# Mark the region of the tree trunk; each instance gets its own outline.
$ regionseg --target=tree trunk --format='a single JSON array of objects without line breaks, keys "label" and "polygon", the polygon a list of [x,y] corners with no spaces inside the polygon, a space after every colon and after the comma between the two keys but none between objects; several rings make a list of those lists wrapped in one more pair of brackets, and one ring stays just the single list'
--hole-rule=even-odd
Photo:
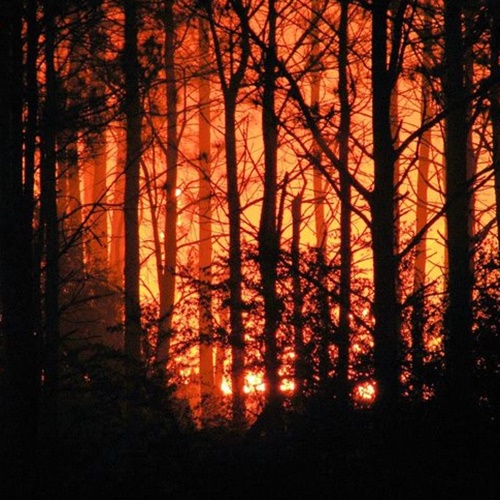
[{"label": "tree trunk", "polygon": [[[413,274],[413,304],[411,324],[411,347],[413,396],[417,401],[421,400],[423,393],[424,376],[423,372],[424,364],[425,289],[427,250],[426,235],[422,235],[415,248],[415,258]],[[432,134],[431,129],[426,129],[421,137],[418,152],[418,169],[415,234],[420,234],[427,223],[428,213],[427,198],[429,169],[431,160],[430,153],[430,148],[432,141]],[[432,95],[428,76],[425,72],[422,79],[422,125],[426,124],[432,117]],[[427,10],[424,13],[424,30],[423,63],[424,71],[431,68],[432,46],[430,35],[430,26],[431,18]],[[423,7],[427,9],[429,2]]]},{"label": "tree trunk", "polygon": [[166,369],[170,353],[170,340],[172,333],[173,312],[175,300],[177,249],[177,174],[178,150],[177,121],[178,117],[177,108],[177,83],[175,73],[175,27],[173,5],[175,0],[165,0],[165,62],[167,113],[167,141],[166,162],[167,166],[166,179],[166,203],[164,253],[164,266],[160,294],[160,324],[157,345],[157,359],[158,367],[162,370]]},{"label": "tree trunk", "polygon": [[266,387],[266,410],[271,417],[275,416],[280,403],[280,397],[279,362],[276,336],[280,314],[280,307],[276,289],[277,277],[277,268],[279,253],[279,238],[276,221],[277,199],[277,171],[278,125],[275,110],[276,60],[276,24],[277,14],[274,0],[268,0],[268,43],[264,56],[263,94],[262,101],[262,126],[264,145],[264,191],[258,238],[259,265],[262,283],[262,291],[264,302],[264,327],[263,336],[265,349],[264,358],[265,383]]},{"label": "tree trunk", "polygon": [[494,0],[489,0],[488,6],[492,20],[490,44],[491,55],[490,72],[494,84],[490,101],[490,113],[492,128],[493,152],[493,157],[495,196],[495,213],[497,225],[497,234],[498,246],[497,251],[500,260],[500,4]]},{"label": "tree trunk", "polygon": [[59,225],[57,209],[56,164],[56,141],[58,126],[58,111],[56,74],[54,65],[55,47],[55,12],[56,6],[54,0],[46,0],[44,5],[45,15],[45,30],[46,91],[42,135],[41,194],[41,210],[45,233],[45,248],[46,254],[44,302],[45,362],[45,382],[48,387],[52,406],[51,424],[55,429],[57,425],[57,390],[59,374],[59,351],[60,347],[59,328]]},{"label": "tree trunk", "polygon": [[1,331],[4,342],[5,370],[2,376],[6,399],[0,409],[2,450],[0,458],[4,481],[2,488],[16,498],[30,498],[36,494],[34,487],[34,471],[37,463],[35,459],[37,436],[38,402],[40,373],[38,363],[38,344],[34,329],[34,321],[32,249],[32,217],[33,201],[30,188],[24,194],[22,153],[23,149],[22,114],[23,102],[22,1],[2,2],[0,13],[0,63],[3,73],[0,86],[0,308],[2,316]]},{"label": "tree trunk", "polygon": [[392,414],[400,395],[399,370],[400,361],[399,312],[397,296],[397,263],[394,251],[396,242],[395,219],[395,199],[394,178],[396,157],[393,144],[391,120],[391,96],[395,81],[395,75],[386,67],[387,51],[387,27],[388,17],[387,2],[375,2],[372,7],[372,68],[373,116],[372,126],[374,143],[373,150],[375,172],[374,177],[374,187],[371,200],[372,228],[372,241],[374,268],[374,304],[373,309],[375,321],[374,338],[374,353],[375,371],[378,382],[377,406],[383,413]]},{"label": "tree trunk", "polygon": [[293,338],[294,352],[295,356],[294,365],[294,383],[295,387],[294,396],[296,402],[299,407],[303,406],[304,400],[304,392],[306,380],[306,361],[304,344],[303,321],[303,296],[300,275],[300,236],[302,216],[301,217],[302,192],[293,198],[291,205],[292,219],[292,240],[291,251],[292,269],[291,269],[293,293]]},{"label": "tree trunk", "polygon": [[212,293],[211,289],[212,273],[211,269],[212,261],[212,231],[211,222],[212,218],[211,203],[211,123],[210,93],[209,38],[209,27],[207,21],[200,16],[199,23],[199,48],[200,52],[199,83],[199,191],[198,195],[199,205],[199,301],[199,321],[200,341],[199,350],[201,403],[202,421],[205,425],[210,423],[214,416],[215,393],[214,386],[213,337],[212,302]]},{"label": "tree trunk", "polygon": [[[326,194],[323,176],[318,169],[314,167],[313,174],[314,208],[315,231],[317,255],[318,287],[317,298],[318,317],[319,323],[318,332],[319,382],[320,390],[328,393],[331,384],[332,362],[330,352],[330,347],[332,343],[332,324],[330,314],[330,308],[326,291],[326,282],[327,272],[325,264],[328,232],[325,221],[325,200]],[[319,46],[318,42],[319,32],[317,25],[320,19],[319,14],[320,5],[318,0],[314,0],[312,6],[311,21],[313,25],[311,31],[311,56],[312,60],[311,89],[311,109],[319,113],[320,105],[321,67],[319,63]],[[314,161],[316,165],[321,162],[321,151],[316,145],[313,151]]]},{"label": "tree trunk", "polygon": [[123,59],[125,82],[126,149],[124,214],[125,230],[125,259],[124,282],[125,308],[125,354],[132,360],[139,361],[141,357],[141,338],[139,282],[140,278],[139,235],[138,211],[139,199],[141,145],[141,119],[142,115],[139,91],[138,30],[137,0],[125,0],[124,4],[125,12],[125,40]]},{"label": "tree trunk", "polygon": [[340,301],[339,308],[338,361],[336,373],[337,379],[337,396],[341,406],[347,406],[349,401],[349,363],[351,296],[351,270],[352,264],[351,231],[351,187],[347,174],[349,162],[349,141],[351,108],[349,102],[348,52],[349,42],[348,28],[349,10],[349,1],[343,0],[341,6],[339,30],[339,88],[340,110],[339,141],[339,159],[343,165],[343,169],[340,173],[341,218],[340,227],[340,257],[341,261],[340,276]]},{"label": "tree trunk", "polygon": [[241,22],[240,59],[235,69],[231,68],[231,74],[226,78],[226,67],[223,57],[221,42],[217,33],[211,6],[207,5],[206,10],[211,30],[217,64],[217,70],[224,98],[224,138],[226,158],[227,188],[227,200],[229,216],[229,256],[228,260],[229,274],[228,284],[229,292],[229,316],[230,330],[229,343],[231,347],[232,422],[235,429],[243,430],[246,425],[245,392],[245,331],[243,322],[242,275],[241,226],[241,208],[238,177],[238,161],[236,143],[236,107],[240,88],[247,66],[250,53],[247,12],[243,6],[241,0],[235,0],[233,6]]},{"label": "tree trunk", "polygon": [[446,217],[448,234],[447,245],[449,263],[448,274],[448,304],[445,321],[445,341],[446,387],[449,403],[458,409],[465,410],[473,406],[473,387],[472,376],[474,369],[472,346],[472,279],[470,253],[470,232],[469,218],[470,194],[468,186],[467,151],[467,140],[468,136],[466,90],[464,84],[464,58],[462,32],[462,12],[463,2],[456,0],[446,0],[444,13],[445,71],[443,89],[448,113],[445,122],[446,197]]}]

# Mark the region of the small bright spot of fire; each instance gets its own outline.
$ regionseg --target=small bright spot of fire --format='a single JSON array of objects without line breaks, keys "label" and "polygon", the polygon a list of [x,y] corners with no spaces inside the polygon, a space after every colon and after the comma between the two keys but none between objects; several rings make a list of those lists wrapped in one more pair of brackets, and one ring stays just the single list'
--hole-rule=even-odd
[{"label": "small bright spot of fire", "polygon": [[283,392],[290,392],[288,393],[294,392],[295,388],[295,383],[292,381],[294,380],[284,379],[281,384],[280,386],[280,390]]},{"label": "small bright spot of fire", "polygon": [[221,385],[221,389],[222,393],[226,395],[230,395],[232,391],[229,382],[224,378],[222,381]]},{"label": "small bright spot of fire", "polygon": [[358,384],[355,388],[354,393],[354,397],[357,401],[370,404],[374,402],[376,397],[376,387],[375,382],[371,381],[365,381]]},{"label": "small bright spot of fire", "polygon": [[182,191],[180,188],[176,188],[176,193],[175,191],[176,197],[179,197],[181,195]]},{"label": "small bright spot of fire", "polygon": [[265,385],[262,379],[262,377],[256,374],[250,373],[245,376],[246,381],[244,389],[245,393],[248,393],[256,391],[259,392],[265,392]]}]

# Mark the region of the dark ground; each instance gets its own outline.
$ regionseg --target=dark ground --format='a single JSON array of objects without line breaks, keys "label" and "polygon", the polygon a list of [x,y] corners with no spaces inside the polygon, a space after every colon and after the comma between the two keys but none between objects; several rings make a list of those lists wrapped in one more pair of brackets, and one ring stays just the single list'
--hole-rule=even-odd
[{"label": "dark ground", "polygon": [[440,499],[500,500],[500,439],[493,419],[481,417],[466,420],[427,413],[423,410],[402,413],[389,425],[365,411],[349,412],[342,418],[318,414],[290,423],[278,433],[249,433],[244,436],[233,434],[226,429],[168,433],[161,437],[144,436],[141,441],[125,435],[114,446],[104,443],[85,458],[69,446],[60,456],[58,477],[51,480],[43,499],[92,499],[99,497],[110,499],[232,499],[236,500],[251,499],[383,499],[387,500]]}]

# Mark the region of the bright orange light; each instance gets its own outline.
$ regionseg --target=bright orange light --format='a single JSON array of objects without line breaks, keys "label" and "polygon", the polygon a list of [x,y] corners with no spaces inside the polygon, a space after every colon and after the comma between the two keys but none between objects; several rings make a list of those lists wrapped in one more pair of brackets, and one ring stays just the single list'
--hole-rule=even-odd
[{"label": "bright orange light", "polygon": [[293,380],[288,379],[284,379],[281,383],[280,385],[280,389],[282,392],[289,393],[293,393],[295,389],[295,384]]},{"label": "bright orange light", "polygon": [[221,383],[221,390],[224,395],[230,395],[232,392],[231,386],[228,380],[227,381],[224,377]]},{"label": "bright orange light", "polygon": [[354,399],[359,402],[367,404],[370,404],[374,402],[376,397],[376,383],[373,381],[364,381],[357,384],[354,390]]},{"label": "bright orange light", "polygon": [[251,373],[247,373],[245,380],[245,385],[244,389],[245,393],[256,392],[265,392],[265,384],[262,379],[262,375]]}]

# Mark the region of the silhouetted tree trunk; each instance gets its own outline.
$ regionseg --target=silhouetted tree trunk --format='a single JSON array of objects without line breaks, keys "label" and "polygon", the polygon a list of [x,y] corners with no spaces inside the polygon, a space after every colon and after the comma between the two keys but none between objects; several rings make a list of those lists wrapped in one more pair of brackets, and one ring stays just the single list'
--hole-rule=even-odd
[{"label": "silhouetted tree trunk", "polygon": [[445,341],[446,385],[447,395],[451,404],[462,410],[470,409],[473,404],[473,385],[472,376],[474,369],[473,357],[472,316],[472,279],[470,253],[470,232],[469,218],[470,196],[468,185],[467,152],[468,127],[467,122],[467,108],[464,67],[464,53],[462,31],[463,2],[459,0],[446,0],[444,14],[444,43],[445,71],[443,85],[447,114],[445,122],[446,198],[446,217],[448,234],[447,249],[449,262],[448,273],[448,303],[445,321]]},{"label": "silhouetted tree trunk", "polygon": [[[246,424],[245,405],[245,333],[243,321],[242,276],[241,229],[241,208],[238,177],[238,161],[236,143],[236,111],[238,96],[246,70],[250,52],[246,13],[241,0],[235,0],[233,7],[241,21],[240,39],[238,44],[240,59],[231,66],[229,74],[226,78],[226,65],[223,55],[221,41],[217,33],[213,12],[210,7],[206,9],[214,44],[214,48],[217,64],[217,70],[222,90],[224,102],[224,141],[226,157],[227,189],[227,198],[229,217],[229,311],[231,358],[232,418],[234,427],[238,429],[244,428]],[[236,50],[233,41],[228,50]]]},{"label": "silhouetted tree trunk", "polygon": [[494,0],[489,0],[488,4],[492,25],[491,23],[490,47],[491,51],[490,60],[490,73],[493,80],[493,88],[490,100],[490,112],[493,134],[493,155],[495,198],[495,211],[497,226],[498,252],[500,258],[500,157],[500,4]]},{"label": "silhouetted tree trunk", "polygon": [[337,378],[337,395],[341,405],[346,406],[349,401],[349,351],[350,341],[351,287],[352,258],[351,237],[351,186],[347,174],[349,163],[349,144],[351,109],[349,98],[348,52],[349,46],[348,24],[349,18],[349,0],[342,0],[339,27],[339,84],[340,114],[339,137],[339,159],[345,168],[340,173],[340,201],[341,205],[340,224],[340,257],[341,261],[340,276],[339,332],[337,341],[339,350],[336,374]]},{"label": "silhouetted tree trunk", "polygon": [[24,193],[23,178],[23,138],[22,121],[23,99],[22,8],[22,1],[3,1],[0,6],[0,65],[3,69],[0,83],[0,293],[1,333],[4,344],[4,367],[0,411],[0,438],[2,442],[0,457],[0,466],[3,472],[2,489],[16,498],[31,498],[34,493],[35,452],[37,439],[38,399],[40,374],[38,363],[38,344],[34,329],[32,231],[31,227],[33,203],[31,186]]},{"label": "silhouetted tree trunk", "polygon": [[202,421],[207,425],[213,417],[215,391],[214,390],[213,333],[211,281],[212,277],[211,267],[212,263],[212,221],[211,198],[211,105],[210,100],[209,31],[208,22],[201,16],[198,21],[199,47],[200,54],[199,81],[199,189],[198,197],[199,201],[199,298],[200,302],[199,309],[200,353],[200,382]]},{"label": "silhouetted tree trunk", "polygon": [[291,256],[292,266],[291,270],[293,295],[293,340],[295,358],[294,361],[294,385],[295,383],[294,397],[298,406],[302,406],[304,401],[304,391],[306,379],[306,361],[304,341],[303,324],[303,294],[301,282],[300,263],[300,241],[301,223],[302,219],[301,212],[302,199],[303,193],[299,193],[291,202],[292,227],[292,235]]},{"label": "silhouetted tree trunk", "polygon": [[56,140],[59,121],[59,114],[57,88],[57,79],[54,65],[55,49],[55,34],[56,4],[55,0],[44,0],[46,86],[41,135],[41,213],[45,237],[45,256],[44,319],[45,348],[44,353],[45,384],[48,389],[50,411],[49,424],[53,430],[57,428],[57,391],[59,375],[59,352],[60,348],[59,321],[59,223],[57,209],[56,163]]},{"label": "silhouetted tree trunk", "polygon": [[387,46],[388,18],[389,1],[380,1],[372,4],[372,95],[373,113],[372,120],[374,168],[374,188],[371,199],[373,260],[374,264],[374,304],[373,309],[375,321],[374,336],[374,358],[376,375],[379,383],[377,399],[377,407],[384,412],[392,413],[397,403],[400,392],[399,374],[400,362],[399,308],[397,294],[397,262],[395,254],[396,241],[395,210],[395,190],[394,181],[396,157],[393,141],[391,119],[391,97],[397,78],[397,64],[392,58],[387,62],[388,50]]},{"label": "silhouetted tree trunk", "polygon": [[[327,267],[325,263],[328,234],[325,219],[325,201],[326,195],[325,182],[321,173],[318,169],[314,168],[313,173],[314,211],[318,281],[317,303],[319,324],[317,333],[319,382],[320,390],[326,393],[330,392],[332,365],[330,350],[332,343],[332,326],[329,302],[326,287]],[[321,17],[319,0],[314,0],[312,4],[311,21],[312,25],[311,34],[311,56],[312,60],[311,77],[311,96],[310,103],[311,107],[318,117],[321,104],[320,98],[321,76],[321,69],[319,43],[320,31],[317,25]],[[322,161],[321,150],[315,145],[313,151],[315,165]]]},{"label": "silhouetted tree trunk", "polygon": [[[427,244],[425,235],[422,236],[415,246],[415,258],[413,274],[413,302],[411,326],[411,342],[412,375],[413,395],[418,402],[422,397],[423,384],[424,350],[425,298],[426,265],[427,255]],[[416,219],[415,234],[422,232],[427,222],[428,214],[427,197],[429,177],[429,169],[431,160],[430,153],[430,148],[432,140],[432,133],[430,128],[424,131],[420,139],[418,153],[418,177],[417,182]],[[421,85],[422,91],[421,97],[422,125],[426,124],[432,117],[432,95],[427,72],[431,66],[432,49],[430,21],[431,17],[428,11],[429,1],[424,4],[423,53],[423,64],[424,72]]]},{"label": "silhouetted tree trunk", "polygon": [[266,409],[271,417],[280,405],[279,375],[279,363],[276,334],[280,315],[280,306],[276,288],[277,280],[277,267],[279,255],[279,236],[277,228],[277,161],[278,139],[278,123],[275,111],[276,61],[276,26],[277,14],[275,0],[268,0],[268,23],[267,46],[264,54],[263,71],[262,124],[264,147],[264,190],[258,237],[259,266],[261,274],[262,290],[264,302],[264,327],[263,336],[265,349],[264,356],[264,367],[266,391]]},{"label": "silhouetted tree trunk", "polygon": [[173,312],[175,301],[177,250],[177,179],[178,143],[177,122],[178,118],[177,107],[177,82],[175,72],[175,25],[173,8],[175,0],[166,0],[164,12],[165,32],[165,62],[166,84],[167,118],[167,138],[166,161],[167,165],[166,178],[166,200],[164,262],[164,266],[160,288],[160,319],[159,334],[157,344],[157,362],[160,369],[165,369],[169,358],[170,350],[170,340],[172,333]]},{"label": "silhouetted tree trunk", "polygon": [[140,276],[138,211],[140,179],[141,139],[141,122],[142,114],[139,90],[138,29],[137,0],[124,0],[125,26],[123,65],[125,80],[126,150],[124,211],[125,233],[125,258],[124,281],[125,311],[125,342],[124,347],[126,355],[137,361],[141,359],[141,339],[139,282]]}]

